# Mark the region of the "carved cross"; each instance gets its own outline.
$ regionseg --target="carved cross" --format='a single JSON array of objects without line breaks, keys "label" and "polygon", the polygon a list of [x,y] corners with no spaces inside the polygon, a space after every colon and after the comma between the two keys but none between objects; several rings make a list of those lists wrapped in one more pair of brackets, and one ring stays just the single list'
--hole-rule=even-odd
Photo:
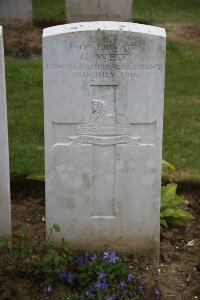
[{"label": "carved cross", "polygon": [[[115,205],[116,193],[116,188],[115,184],[116,180],[116,156],[118,144],[129,144],[130,150],[138,144],[155,144],[155,138],[154,136],[156,123],[145,123],[131,124],[125,115],[119,113],[118,105],[120,100],[117,91],[118,85],[109,84],[111,85],[90,85],[92,93],[91,94],[91,115],[86,124],[76,124],[77,132],[76,136],[68,136],[68,138],[71,142],[67,146],[76,145],[80,147],[85,144],[91,144],[92,148],[91,162],[92,170],[91,182],[92,190],[91,194],[92,204],[92,209],[90,217],[96,219],[109,219],[116,218],[117,216]],[[65,126],[66,124],[61,124],[53,123],[58,125]],[[148,139],[150,135],[151,140]]]},{"label": "carved cross", "polygon": [[[106,217],[115,218],[115,211],[114,207],[115,205],[114,201],[115,197],[115,151],[116,145],[93,145],[93,164],[94,168],[93,172],[94,176],[93,187],[93,208],[94,206],[93,214],[92,218],[102,218]],[[108,112],[114,115],[116,114],[116,95],[117,85],[109,86],[98,85],[96,86],[91,86],[92,90],[93,98],[101,99],[103,98],[107,105],[107,112]]]}]

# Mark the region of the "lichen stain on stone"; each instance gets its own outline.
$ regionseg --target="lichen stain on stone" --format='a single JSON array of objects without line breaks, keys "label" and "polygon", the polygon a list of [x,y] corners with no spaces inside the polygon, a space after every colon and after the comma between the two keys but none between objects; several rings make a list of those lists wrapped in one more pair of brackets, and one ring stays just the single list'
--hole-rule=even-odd
[{"label": "lichen stain on stone", "polygon": [[159,250],[157,244],[152,240],[148,237],[145,236],[141,237],[127,237],[119,236],[118,238],[114,239],[104,237],[101,235],[98,239],[98,234],[97,237],[91,241],[91,240],[84,239],[83,236],[79,239],[70,241],[69,237],[68,239],[67,239],[70,246],[70,249],[76,251],[91,251],[100,252],[104,251],[106,246],[106,249],[113,250],[119,253],[135,254],[140,255],[146,255],[151,256],[157,259],[159,258]]},{"label": "lichen stain on stone", "polygon": [[89,189],[91,186],[91,182],[88,174],[85,173],[82,175],[82,179],[87,189]]}]

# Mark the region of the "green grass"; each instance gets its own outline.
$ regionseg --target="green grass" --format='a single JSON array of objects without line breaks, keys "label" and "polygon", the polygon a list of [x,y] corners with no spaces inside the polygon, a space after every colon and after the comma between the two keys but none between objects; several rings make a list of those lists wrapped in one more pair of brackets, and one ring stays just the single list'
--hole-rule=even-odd
[{"label": "green grass", "polygon": [[[200,140],[200,86],[199,82],[200,74],[200,44],[186,40],[176,40],[174,39],[167,42],[166,79],[165,102],[163,157],[167,160],[174,164],[181,173],[181,179],[189,179],[200,182],[200,162],[199,158]],[[7,56],[6,63],[7,87],[8,98],[10,155],[11,174],[26,175],[33,173],[43,173],[44,167],[43,134],[43,111],[42,88],[42,70],[41,61],[32,58],[28,59],[21,59]],[[189,0],[185,1],[171,0],[162,0],[158,1],[140,0],[134,2],[134,14],[136,18],[146,20],[147,23],[156,24],[175,22],[182,23],[200,24],[200,9],[199,0]],[[64,18],[64,0],[33,0],[34,12],[34,18],[39,20],[46,19],[60,19]]]},{"label": "green grass", "polygon": [[[200,78],[200,45],[182,42],[173,41],[169,41],[167,47],[166,81],[165,104],[164,134],[163,157],[169,161],[176,165],[177,169],[186,172],[186,177],[191,178],[195,177],[200,180],[200,162],[199,158],[200,140],[200,86],[197,79]],[[7,87],[9,110],[9,125],[11,170],[12,174],[25,175],[32,173],[43,172],[44,161],[43,160],[43,120],[42,85],[42,68],[40,60],[30,59],[20,59],[8,57],[6,61],[7,73]]]},{"label": "green grass", "polygon": [[40,60],[30,59],[20,59],[12,57],[7,57],[6,62],[7,95],[8,103],[9,135],[10,156],[11,174],[24,176],[33,172],[43,172],[44,159],[43,158],[44,145],[43,136],[43,111],[42,88],[42,69]]},{"label": "green grass", "polygon": [[199,0],[137,0],[133,2],[133,16],[134,22],[139,22],[151,24],[157,25],[155,24],[174,23],[181,23],[200,24],[200,4]]},{"label": "green grass", "polygon": [[53,20],[62,21],[64,22],[65,18],[65,0],[33,0],[33,19],[38,21],[43,20],[49,21]]},{"label": "green grass", "polygon": [[196,176],[200,181],[200,162],[199,158],[200,140],[200,86],[198,80],[200,77],[200,45],[189,43],[173,41],[168,41],[167,52],[166,77],[165,107],[164,130],[164,138],[163,157],[176,165],[182,172],[182,177],[191,178],[193,181]]}]

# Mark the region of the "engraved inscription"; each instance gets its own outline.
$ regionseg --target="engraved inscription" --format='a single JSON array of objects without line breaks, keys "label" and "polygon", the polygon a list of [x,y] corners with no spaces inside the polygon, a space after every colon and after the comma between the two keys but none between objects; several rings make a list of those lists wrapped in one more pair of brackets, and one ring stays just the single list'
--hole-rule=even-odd
[{"label": "engraved inscription", "polygon": [[96,56],[97,56],[99,60],[108,60],[112,62],[114,62],[125,61],[125,57],[128,55],[124,54],[111,54],[113,53],[109,54],[98,54],[97,52]]},{"label": "engraved inscription", "polygon": [[[125,64],[124,62],[120,64],[117,63],[113,65],[105,64],[87,64],[83,63],[79,64],[47,64],[46,67],[48,70],[71,71],[72,73],[72,77],[74,74],[77,79],[77,77],[90,78],[113,78],[117,77],[133,79],[133,80],[137,78],[138,77],[140,72],[145,72],[162,71],[162,65],[156,64],[143,64],[133,65]],[[81,56],[81,60],[83,61],[87,61],[87,57],[85,54]]]},{"label": "engraved inscription", "polygon": [[124,115],[120,114],[111,114],[107,113],[106,105],[105,102],[99,99],[93,99],[92,102],[92,114],[88,124],[78,124],[77,129],[78,137],[69,137],[73,144],[80,144],[85,143],[101,145],[111,145],[124,143],[127,144],[138,144],[140,137],[132,137],[131,134],[132,130],[132,126],[129,124],[128,120]]},{"label": "engraved inscription", "polygon": [[74,78],[94,78],[99,79],[103,78],[108,79],[121,78],[125,78],[131,80],[136,80],[140,76],[141,72],[158,72],[163,70],[163,66],[161,64],[149,63],[142,63],[141,61],[133,63],[131,62],[135,60],[130,60],[130,57],[134,57],[136,52],[142,47],[139,41],[136,37],[132,42],[123,43],[123,42],[98,42],[79,43],[69,42],[66,46],[66,50],[74,53],[76,59],[74,63],[68,62],[48,63],[45,67],[49,70],[57,70],[61,71],[70,72],[70,75]]},{"label": "engraved inscription", "polygon": [[105,145],[123,144],[130,144],[131,140],[131,137],[129,136],[123,135],[125,136],[108,137],[94,136],[82,135],[84,136],[80,136],[73,138],[72,136],[71,139],[73,140],[73,144],[82,144],[89,143],[87,144]]}]

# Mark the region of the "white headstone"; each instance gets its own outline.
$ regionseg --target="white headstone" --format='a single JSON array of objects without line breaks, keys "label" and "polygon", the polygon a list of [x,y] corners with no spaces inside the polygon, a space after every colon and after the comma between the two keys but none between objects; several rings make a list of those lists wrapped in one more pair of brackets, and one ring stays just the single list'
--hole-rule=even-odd
[{"label": "white headstone", "polygon": [[0,238],[9,235],[11,232],[11,220],[10,197],[10,189],[9,166],[8,142],[7,124],[7,114],[6,101],[5,78],[4,55],[3,40],[3,36],[2,28],[0,25]]},{"label": "white headstone", "polygon": [[132,0],[66,0],[66,14],[67,22],[69,23],[87,21],[120,21],[127,22],[132,21]]},{"label": "white headstone", "polygon": [[[165,58],[165,29],[149,26],[129,23],[107,22],[93,22],[63,25],[45,29],[43,37],[44,80],[46,159],[46,211],[47,229],[55,223],[61,226],[63,235],[74,249],[104,249],[105,245],[119,251],[151,253],[157,255],[159,250],[161,164]],[[54,240],[59,240],[61,236],[54,236]]]},{"label": "white headstone", "polygon": [[33,26],[32,25],[32,0],[0,0],[0,23],[5,26],[24,27],[28,26],[29,27]]}]

